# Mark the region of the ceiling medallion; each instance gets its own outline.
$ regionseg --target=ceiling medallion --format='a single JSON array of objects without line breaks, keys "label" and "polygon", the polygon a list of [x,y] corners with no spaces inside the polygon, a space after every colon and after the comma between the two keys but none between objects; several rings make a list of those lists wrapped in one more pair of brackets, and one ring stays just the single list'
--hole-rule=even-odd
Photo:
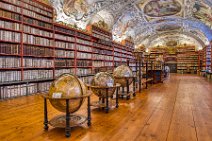
[{"label": "ceiling medallion", "polygon": [[152,17],[159,17],[175,15],[181,11],[181,5],[178,1],[174,0],[151,0],[151,1],[147,3],[144,7],[144,12],[147,16]]}]

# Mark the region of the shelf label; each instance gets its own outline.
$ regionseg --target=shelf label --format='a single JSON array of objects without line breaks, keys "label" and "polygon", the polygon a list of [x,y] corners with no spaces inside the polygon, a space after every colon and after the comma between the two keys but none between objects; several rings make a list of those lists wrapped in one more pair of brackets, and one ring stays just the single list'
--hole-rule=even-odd
[{"label": "shelf label", "polygon": [[53,92],[52,98],[61,98],[62,97],[62,93],[60,92],[55,92],[54,94]]}]

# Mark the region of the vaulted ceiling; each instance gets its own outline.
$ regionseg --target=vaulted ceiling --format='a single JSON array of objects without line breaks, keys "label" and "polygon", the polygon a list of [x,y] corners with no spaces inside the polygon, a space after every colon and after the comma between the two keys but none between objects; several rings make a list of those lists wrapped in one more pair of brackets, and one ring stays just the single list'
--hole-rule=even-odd
[{"label": "vaulted ceiling", "polygon": [[49,0],[54,7],[57,15],[56,21],[60,21],[71,24],[76,25],[81,28],[85,28],[89,24],[95,23],[99,21],[103,21],[106,23],[113,34],[113,39],[119,41],[124,39],[128,37],[132,37],[136,45],[143,45],[149,47],[160,45],[164,45],[170,41],[174,41],[178,44],[194,44],[200,49],[204,46],[208,44],[212,39],[212,0]]}]

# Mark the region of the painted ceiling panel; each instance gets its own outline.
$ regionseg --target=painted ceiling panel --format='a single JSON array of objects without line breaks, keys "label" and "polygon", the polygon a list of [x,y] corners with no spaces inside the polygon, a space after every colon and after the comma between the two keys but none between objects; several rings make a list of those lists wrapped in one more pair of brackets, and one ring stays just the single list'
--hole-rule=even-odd
[{"label": "painted ceiling panel", "polygon": [[[146,46],[150,45],[149,41],[146,40],[151,36],[151,40],[156,40],[157,38],[154,39],[155,35],[166,37],[167,31],[175,33],[176,30],[183,37],[188,36],[188,38],[192,38],[195,40],[200,40],[203,42],[199,44],[203,46],[202,43],[207,44],[212,40],[212,0],[50,0],[56,11],[57,15],[56,20],[71,24],[76,25],[81,28],[86,28],[87,24],[98,22],[104,20],[113,34],[113,38],[118,41],[122,40],[128,37],[132,37],[136,45],[142,44]],[[192,37],[183,33],[187,32],[191,33],[195,37]],[[183,42],[182,37],[181,39],[180,42]],[[166,39],[164,37],[164,42]],[[168,43],[168,37],[167,40]]]}]

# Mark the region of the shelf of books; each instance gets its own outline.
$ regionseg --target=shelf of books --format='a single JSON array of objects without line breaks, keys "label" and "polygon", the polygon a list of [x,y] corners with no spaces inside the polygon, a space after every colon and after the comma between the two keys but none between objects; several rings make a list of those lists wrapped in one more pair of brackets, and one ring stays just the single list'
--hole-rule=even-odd
[{"label": "shelf of books", "polygon": [[125,55],[127,59],[128,61],[129,59],[129,64],[130,68],[134,71],[132,72],[136,72],[136,60],[133,54],[134,48],[134,44],[132,40],[133,39],[126,39],[122,41],[122,44],[126,47],[123,48],[123,52]]},{"label": "shelf of books", "polygon": [[[151,48],[149,55],[148,64],[149,67],[148,70],[153,70],[151,69],[156,70],[162,70],[162,64],[160,63],[156,63],[157,59],[159,62],[159,60],[163,61],[161,60],[165,60],[165,53],[164,49],[160,48]],[[152,67],[152,68],[150,67],[151,65]]]},{"label": "shelf of books", "polygon": [[198,64],[198,53],[199,52],[195,51],[195,46],[187,46],[183,47],[178,47],[177,50],[177,72],[180,73],[197,73],[199,67]]},{"label": "shelf of books", "polygon": [[86,83],[90,83],[94,74],[100,71],[105,71],[112,72],[115,67],[130,60],[130,66],[135,66],[132,52],[134,47],[133,43],[128,42],[124,45],[113,42],[111,33],[94,26],[92,28],[92,33],[87,33],[74,29],[65,25],[54,23],[53,18],[53,8],[34,0],[1,0],[0,3],[0,99],[4,99],[28,95],[44,91],[47,91],[52,81],[58,76],[64,73],[73,73],[75,74]]},{"label": "shelf of books", "polygon": [[205,60],[204,62],[203,57],[204,53],[203,50],[199,50],[198,53],[198,65],[199,69],[198,67],[199,71],[204,70],[205,70]]},{"label": "shelf of books", "polygon": [[92,55],[93,63],[93,73],[95,74],[98,72],[102,71],[106,71],[110,73],[112,73],[114,68],[113,55],[114,57],[114,50],[112,40],[112,33],[103,29],[100,28],[94,25],[91,25],[87,27],[90,28],[91,34],[93,38],[93,57]]},{"label": "shelf of books", "polygon": [[212,53],[211,55],[212,50],[210,45],[208,45],[207,47],[206,45],[205,52],[206,65],[205,63],[206,67],[206,70],[210,72],[211,70],[212,62],[211,64],[212,58],[211,59],[212,55]]},{"label": "shelf of books", "polygon": [[3,99],[21,96],[36,93],[40,91],[45,91],[48,86],[50,85],[50,81],[53,80],[53,71],[54,63],[52,58],[53,52],[53,8],[47,6],[42,4],[35,1],[25,0],[1,0],[0,3],[0,67],[0,99]]}]

